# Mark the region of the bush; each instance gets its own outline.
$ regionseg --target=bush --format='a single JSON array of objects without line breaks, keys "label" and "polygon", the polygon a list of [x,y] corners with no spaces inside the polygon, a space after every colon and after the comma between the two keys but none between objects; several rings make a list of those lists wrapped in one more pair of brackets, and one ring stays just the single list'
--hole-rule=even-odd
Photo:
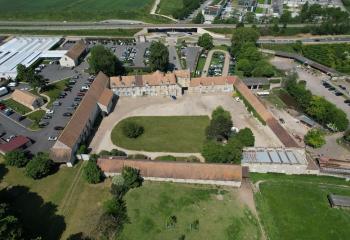
[{"label": "bush", "polygon": [[135,159],[140,160],[145,159],[149,159],[149,157],[145,155],[141,154],[131,154],[133,155],[129,155],[128,154],[127,159]]},{"label": "bush", "polygon": [[136,138],[143,134],[144,130],[143,126],[140,125],[136,123],[131,121],[128,121],[124,123],[122,127],[123,134],[129,138]]},{"label": "bush", "polygon": [[89,151],[88,150],[86,146],[87,145],[82,144],[84,145],[80,145],[79,150],[78,148],[77,154],[85,154]]},{"label": "bush", "polygon": [[53,167],[53,163],[51,159],[49,159],[49,157],[47,153],[43,153],[39,152],[32,160],[27,163],[25,170],[26,175],[34,179],[39,179],[44,177],[48,175],[51,171]]},{"label": "bush", "polygon": [[12,151],[5,154],[4,158],[5,160],[5,164],[6,164],[10,166],[14,166],[20,168],[20,167],[24,167],[28,162],[29,161],[27,157],[24,152],[19,150],[14,150],[16,151]]},{"label": "bush", "polygon": [[347,130],[344,134],[343,138],[346,142],[350,143],[350,130]]},{"label": "bush", "polygon": [[122,174],[121,174],[125,182],[125,185],[129,188],[133,188],[138,187],[142,185],[143,179],[140,174],[140,170],[130,167],[126,166],[122,168]]},{"label": "bush", "polygon": [[89,160],[83,170],[83,174],[85,179],[88,183],[93,184],[99,183],[101,182],[103,178],[103,174],[101,170],[97,164],[96,161]]},{"label": "bush", "polygon": [[310,129],[307,134],[304,136],[304,140],[305,144],[306,144],[314,148],[319,148],[325,144],[326,142],[324,137],[324,133],[321,130],[317,129]]},{"label": "bush", "polygon": [[127,156],[127,154],[123,151],[121,151],[117,149],[112,149],[110,153],[112,156]]},{"label": "bush", "polygon": [[218,106],[212,113],[212,117],[209,125],[206,130],[207,139],[212,140],[210,139],[217,140],[228,139],[231,133],[231,129],[233,125],[230,113],[229,112],[224,110],[221,106]]},{"label": "bush", "polygon": [[234,136],[238,141],[242,143],[242,145],[246,146],[247,147],[253,147],[255,142],[255,138],[252,131],[248,128],[243,128],[245,129],[242,129],[236,134]]},{"label": "bush", "polygon": [[116,176],[114,176],[112,180],[111,190],[111,194],[117,199],[122,199],[125,194],[126,194],[129,189],[127,185],[126,187],[125,181],[123,177],[124,176],[118,175]]}]

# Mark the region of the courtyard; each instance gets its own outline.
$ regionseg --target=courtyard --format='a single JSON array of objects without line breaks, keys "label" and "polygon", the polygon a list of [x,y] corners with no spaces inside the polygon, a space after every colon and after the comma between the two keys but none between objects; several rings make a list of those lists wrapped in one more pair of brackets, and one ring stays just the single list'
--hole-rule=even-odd
[{"label": "courtyard", "polygon": [[[122,120],[129,117],[140,116],[210,116],[212,112],[216,107],[221,106],[231,113],[234,126],[240,129],[247,127],[251,129],[255,137],[255,145],[261,147],[279,147],[283,146],[281,142],[268,126],[264,126],[247,111],[243,103],[234,99],[231,94],[210,94],[206,95],[185,95],[174,101],[169,97],[145,97],[135,98],[121,97],[118,102],[114,111],[109,116],[104,118],[90,145],[91,151],[97,153],[103,150],[111,150],[114,148],[118,148],[111,139],[112,129]],[[164,155],[164,153],[150,155],[146,153],[148,156],[153,157]],[[136,153],[128,151],[125,149],[129,153]],[[182,150],[181,152],[186,152]],[[182,139],[177,140],[181,141]]]}]

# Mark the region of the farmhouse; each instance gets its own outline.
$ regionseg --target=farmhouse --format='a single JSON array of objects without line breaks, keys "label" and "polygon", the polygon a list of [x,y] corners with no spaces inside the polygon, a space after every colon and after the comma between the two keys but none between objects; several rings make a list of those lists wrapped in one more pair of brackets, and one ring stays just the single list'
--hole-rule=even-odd
[{"label": "farmhouse", "polygon": [[106,176],[111,176],[120,174],[124,166],[128,166],[139,169],[143,177],[148,180],[155,181],[162,181],[186,183],[208,184],[240,187],[242,179],[242,170],[241,166],[232,164],[195,163],[181,162],[169,162],[149,160],[129,160],[121,158],[99,158],[97,163]]},{"label": "farmhouse", "polygon": [[108,114],[111,109],[111,102],[113,101],[113,97],[108,90],[109,84],[109,77],[104,74],[101,71],[96,77],[96,78],[69,122],[50,151],[50,156],[55,162],[64,163],[71,165],[74,161],[74,155],[80,144],[86,140],[87,140],[90,135],[95,120],[100,113],[104,110]]},{"label": "farmhouse", "polygon": [[192,78],[189,85],[188,92],[193,94],[200,93],[200,94],[207,93],[228,93],[233,91],[234,90],[233,85],[236,79],[235,77],[231,76],[226,77],[222,76],[220,77],[208,77]]},{"label": "farmhouse", "polygon": [[87,49],[84,41],[82,40],[78,40],[80,41],[77,41],[59,61],[61,66],[64,67],[73,67],[77,66],[80,62],[81,58],[85,55]]},{"label": "farmhouse", "polygon": [[43,100],[42,98],[27,91],[20,90],[16,89],[12,94],[11,96],[13,100],[31,109],[32,110],[34,110],[38,108],[44,104]]},{"label": "farmhouse", "polygon": [[117,77],[111,77],[111,81],[110,86],[114,93],[119,96],[169,96],[171,95],[176,96],[181,94],[181,87],[177,83],[177,81],[175,73],[163,73],[159,71],[154,72],[154,73],[146,75],[121,76]]}]

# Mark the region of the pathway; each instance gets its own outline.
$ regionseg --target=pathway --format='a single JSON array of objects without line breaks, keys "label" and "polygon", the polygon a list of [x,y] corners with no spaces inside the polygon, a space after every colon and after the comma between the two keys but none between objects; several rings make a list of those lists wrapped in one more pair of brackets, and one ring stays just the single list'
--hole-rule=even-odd
[{"label": "pathway", "polygon": [[166,15],[156,13],[157,11],[158,5],[160,4],[160,0],[155,0],[155,1],[151,10],[150,13],[152,15],[160,16],[171,20],[175,22],[178,22],[178,20]]},{"label": "pathway", "polygon": [[206,77],[209,69],[213,54],[215,53],[213,52],[220,52],[225,54],[225,59],[222,74],[222,76],[228,76],[229,71],[230,55],[227,51],[222,50],[218,49],[212,49],[214,50],[210,50],[207,57],[202,73],[202,77]]}]

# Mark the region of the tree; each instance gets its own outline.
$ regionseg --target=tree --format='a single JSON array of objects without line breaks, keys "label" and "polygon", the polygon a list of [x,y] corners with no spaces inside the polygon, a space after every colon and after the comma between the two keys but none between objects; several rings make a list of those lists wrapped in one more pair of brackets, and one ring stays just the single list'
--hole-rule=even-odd
[{"label": "tree", "polygon": [[350,130],[347,130],[344,134],[343,138],[346,142],[350,143]]},{"label": "tree", "polygon": [[11,166],[15,166],[19,168],[24,167],[28,162],[29,161],[28,158],[23,151],[17,150],[16,150],[6,153],[4,157],[5,161],[6,164]]},{"label": "tree", "polygon": [[257,62],[255,66],[255,67],[251,73],[253,77],[270,77],[274,76],[275,73],[273,68],[270,64],[263,60]]},{"label": "tree", "polygon": [[231,41],[232,45],[231,47],[232,55],[236,55],[241,49],[242,45],[246,43],[251,43],[255,45],[260,35],[258,31],[256,29],[252,28],[248,28],[240,27],[241,28],[236,28],[233,33]]},{"label": "tree", "polygon": [[242,155],[242,146],[237,140],[231,139],[230,139],[226,145],[223,145],[217,142],[213,141],[209,141],[204,144],[201,154],[205,158],[206,162],[221,163],[240,163]]},{"label": "tree", "polygon": [[48,175],[51,171],[53,166],[53,162],[52,161],[49,157],[47,153],[39,152],[38,154],[34,156],[32,160],[27,163],[25,170],[26,175],[34,179],[39,179],[44,177]]},{"label": "tree", "polygon": [[80,145],[78,150],[77,153],[78,154],[85,154],[89,151],[88,150],[85,144],[81,144],[83,145]]},{"label": "tree", "polygon": [[143,182],[143,179],[141,175],[140,174],[140,170],[138,169],[127,166],[124,166],[122,170],[122,174],[121,174],[125,182],[125,185],[129,188],[135,188],[141,186]]},{"label": "tree", "polygon": [[26,79],[30,86],[35,89],[41,89],[45,88],[47,84],[47,80],[46,80],[40,75],[36,74],[33,70],[34,69],[28,69],[27,73],[26,74]]},{"label": "tree", "polygon": [[200,24],[204,23],[205,20],[203,15],[200,11],[196,16],[192,21],[192,22],[196,24]]},{"label": "tree", "polygon": [[165,45],[160,42],[152,42],[150,47],[150,51],[149,64],[153,72],[154,71],[159,70],[165,72],[167,71],[169,64],[169,54],[168,49]]},{"label": "tree", "polygon": [[136,138],[143,134],[144,130],[143,126],[139,125],[138,123],[131,121],[126,121],[122,126],[122,128],[123,134],[129,138]]},{"label": "tree", "polygon": [[292,19],[291,12],[287,10],[284,10],[283,13],[280,18],[280,23],[282,23],[284,28],[286,28],[287,25],[291,20]]},{"label": "tree", "polygon": [[211,35],[207,33],[205,33],[199,37],[198,40],[197,44],[201,47],[205,49],[205,50],[209,50],[209,49],[213,48],[214,44],[213,46],[213,39]]},{"label": "tree", "polygon": [[304,140],[305,144],[306,144],[314,148],[319,148],[325,144],[326,142],[324,137],[324,133],[321,130],[317,129],[310,129],[307,134],[304,136]]},{"label": "tree", "polygon": [[207,139],[219,140],[226,139],[230,136],[233,125],[230,113],[229,112],[224,110],[221,106],[218,106],[212,113],[212,117],[209,125],[206,130],[206,133]]},{"label": "tree", "polygon": [[237,70],[242,71],[244,76],[249,77],[252,75],[252,70],[253,72],[254,67],[248,59],[241,58],[243,59],[239,59],[237,63]]},{"label": "tree", "polygon": [[26,77],[27,69],[23,64],[18,64],[16,68],[17,70],[17,74],[16,79],[18,82],[22,82],[26,81]]},{"label": "tree", "polygon": [[9,206],[5,203],[0,203],[0,239],[7,240],[20,240],[24,239],[22,235],[23,235],[23,231],[19,221],[18,218],[11,213],[10,212]]},{"label": "tree", "polygon": [[112,180],[111,190],[110,191],[113,196],[117,199],[122,199],[127,192],[128,192],[129,188],[130,187],[126,186],[125,181],[123,177],[124,176],[118,175],[116,176],[114,176]]},{"label": "tree", "polygon": [[253,133],[250,128],[245,128],[243,129],[242,129],[236,134],[234,136],[238,141],[239,142],[244,146],[249,147],[253,147],[255,142],[255,138]]},{"label": "tree", "polygon": [[254,12],[247,12],[245,15],[245,21],[249,24],[254,24],[256,21],[256,16]]},{"label": "tree", "polygon": [[101,182],[103,178],[103,174],[101,170],[97,164],[96,161],[90,160],[89,160],[85,166],[83,170],[83,174],[86,181],[91,184],[96,184]]},{"label": "tree", "polygon": [[96,74],[101,71],[107,75],[110,76],[120,75],[124,73],[125,70],[122,64],[119,60],[114,54],[114,53],[109,50],[103,46],[101,45],[95,45],[91,50],[91,54],[88,60],[89,64],[89,70],[94,74]]}]

